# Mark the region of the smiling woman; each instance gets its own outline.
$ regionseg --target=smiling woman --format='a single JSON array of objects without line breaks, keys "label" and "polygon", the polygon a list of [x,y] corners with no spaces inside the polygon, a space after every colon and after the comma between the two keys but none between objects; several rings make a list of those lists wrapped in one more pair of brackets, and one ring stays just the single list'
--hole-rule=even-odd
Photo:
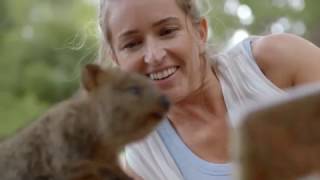
[{"label": "smiling woman", "polygon": [[205,180],[210,179],[223,180],[232,179],[232,164],[229,155],[229,132],[233,110],[251,101],[259,101],[264,97],[280,96],[285,93],[284,89],[309,82],[320,81],[320,49],[302,38],[286,34],[271,35],[263,37],[250,37],[232,48],[210,57],[206,47],[208,27],[206,18],[201,17],[195,0],[103,0],[100,5],[100,23],[104,38],[102,51],[110,56],[114,63],[118,65],[123,71],[139,73],[148,77],[153,84],[169,97],[173,105],[162,124],[144,141],[127,146],[124,152],[123,160],[126,171],[133,176],[148,180],[159,179],[198,179]]},{"label": "smiling woman", "polygon": [[[201,33],[196,32],[191,21],[185,15],[183,11],[177,6],[175,1],[147,1],[129,2],[125,1],[113,2],[109,3],[109,10],[110,17],[106,20],[109,28],[109,34],[110,46],[113,58],[118,65],[125,71],[133,71],[148,76],[153,79],[153,83],[173,99],[181,99],[190,91],[194,91],[199,88],[201,82],[198,76],[191,76],[196,71],[200,71],[201,63],[205,62],[197,55],[204,50],[204,46],[199,46],[195,41],[201,41],[205,45],[207,25],[203,19],[200,23]],[[157,8],[164,9],[164,11],[158,11]],[[118,9],[114,12],[112,9]],[[208,74],[211,71],[207,69]],[[200,60],[193,60],[195,58]]]}]

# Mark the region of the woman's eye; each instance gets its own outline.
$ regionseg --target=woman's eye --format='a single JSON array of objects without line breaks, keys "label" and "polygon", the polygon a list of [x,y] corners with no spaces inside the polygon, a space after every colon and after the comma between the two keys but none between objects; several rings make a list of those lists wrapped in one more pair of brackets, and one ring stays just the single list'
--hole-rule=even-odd
[{"label": "woman's eye", "polygon": [[123,47],[122,49],[130,49],[134,48],[140,44],[140,42],[138,41],[131,41],[133,42],[126,43]]},{"label": "woman's eye", "polygon": [[177,28],[167,28],[160,31],[160,36],[164,36],[173,35],[174,33],[175,32],[179,29]]}]

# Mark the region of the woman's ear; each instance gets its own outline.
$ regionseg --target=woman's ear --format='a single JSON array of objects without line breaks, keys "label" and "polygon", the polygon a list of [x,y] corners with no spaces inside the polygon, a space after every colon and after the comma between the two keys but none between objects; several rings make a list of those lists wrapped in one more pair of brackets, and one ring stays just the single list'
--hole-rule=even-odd
[{"label": "woman's ear", "polygon": [[201,18],[198,25],[199,36],[200,44],[200,52],[203,53],[205,52],[206,46],[208,35],[208,24],[206,18]]}]

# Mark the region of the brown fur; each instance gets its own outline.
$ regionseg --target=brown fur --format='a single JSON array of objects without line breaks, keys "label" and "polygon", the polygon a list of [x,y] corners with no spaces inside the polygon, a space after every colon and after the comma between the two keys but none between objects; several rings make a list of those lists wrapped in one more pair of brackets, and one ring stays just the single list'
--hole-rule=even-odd
[{"label": "brown fur", "polygon": [[83,83],[86,90],[83,94],[65,101],[52,108],[47,113],[17,134],[13,137],[7,139],[0,144],[0,180],[7,180],[103,180],[120,180],[130,179],[120,168],[118,164],[118,154],[125,145],[145,137],[156,126],[168,109],[169,105],[168,101],[150,84],[146,78],[136,74],[129,74],[115,70],[102,70],[96,65],[87,65],[83,74]]},{"label": "brown fur", "polygon": [[272,106],[264,108],[252,113],[244,118],[244,122],[240,125],[235,138],[237,152],[236,158],[239,162],[240,176],[236,179],[251,180],[281,180],[320,179],[320,176],[312,176],[320,173],[320,93],[316,92],[292,99],[288,99],[282,102]]}]

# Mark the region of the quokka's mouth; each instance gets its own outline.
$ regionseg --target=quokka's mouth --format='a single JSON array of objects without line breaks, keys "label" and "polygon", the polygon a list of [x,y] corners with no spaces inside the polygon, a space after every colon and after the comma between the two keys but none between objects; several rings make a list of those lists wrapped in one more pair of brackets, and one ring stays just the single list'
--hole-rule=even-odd
[{"label": "quokka's mouth", "polygon": [[165,115],[169,109],[170,105],[170,101],[169,100],[166,96],[163,95],[159,97],[158,103],[159,103],[157,108],[152,112],[150,114],[151,117],[157,119],[162,119]]}]

